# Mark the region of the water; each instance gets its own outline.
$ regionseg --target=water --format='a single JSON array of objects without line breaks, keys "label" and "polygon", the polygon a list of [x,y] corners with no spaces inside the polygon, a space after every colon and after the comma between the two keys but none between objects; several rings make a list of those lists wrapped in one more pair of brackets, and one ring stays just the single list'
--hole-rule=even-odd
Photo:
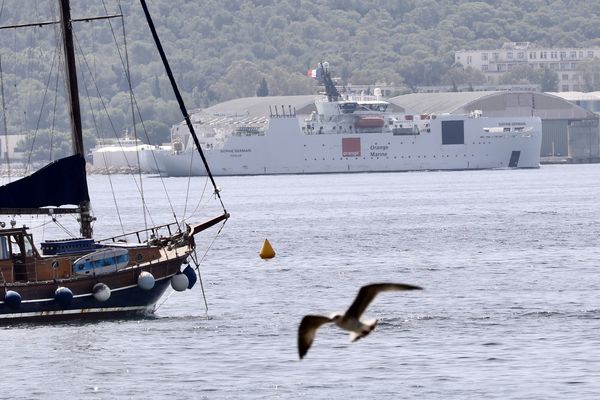
[{"label": "water", "polygon": [[[538,170],[439,172],[218,178],[224,202],[232,217],[203,260],[202,277],[209,309],[206,315],[201,289],[171,295],[152,318],[43,326],[27,325],[2,328],[0,398],[23,399],[39,398],[124,399],[168,398],[185,399],[324,399],[341,398],[448,399],[597,398],[600,393],[600,305],[598,272],[600,220],[600,165],[546,166]],[[361,284],[382,281],[404,282],[424,286],[423,292],[382,293],[364,314],[381,320],[376,330],[366,338],[350,345],[346,334],[333,327],[322,327],[305,359],[299,361],[296,346],[297,325],[304,314],[342,311],[350,304]],[[109,216],[113,201],[105,177],[95,176],[90,180],[99,237],[119,232],[117,219]],[[155,223],[168,222],[171,213],[167,201],[161,200],[162,180],[148,177],[143,180],[147,200],[153,204]],[[175,209],[183,209],[187,179],[164,179]],[[127,230],[139,229],[143,219],[133,214],[140,208],[132,196],[121,215]],[[257,254],[267,237],[278,254],[273,260],[262,261]],[[195,206],[206,181],[195,177],[188,211]],[[129,176],[113,178],[115,189],[132,188]],[[204,253],[216,232],[215,228],[198,243]],[[48,236],[54,228],[49,223],[42,232]]]}]

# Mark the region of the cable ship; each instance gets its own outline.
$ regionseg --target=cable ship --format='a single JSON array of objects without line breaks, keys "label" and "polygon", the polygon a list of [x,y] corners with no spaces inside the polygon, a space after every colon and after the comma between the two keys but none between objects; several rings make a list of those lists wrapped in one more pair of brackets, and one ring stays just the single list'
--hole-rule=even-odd
[{"label": "cable ship", "polygon": [[[192,121],[199,136],[200,145],[210,165],[218,165],[212,171],[214,175],[304,174],[315,173],[375,172],[394,171],[488,169],[501,168],[539,168],[542,133],[541,119],[537,117],[485,117],[480,110],[465,115],[445,114],[416,115],[391,112],[390,103],[383,99],[379,90],[374,89],[374,95],[352,94],[341,95],[331,77],[327,63],[321,63],[316,74],[325,86],[325,93],[315,99],[315,110],[309,115],[300,115],[284,106],[271,108],[268,117],[261,118],[244,116],[200,113],[192,116]],[[182,122],[171,129],[172,149],[146,152],[142,161],[147,169],[157,170],[164,176],[207,175],[202,161],[194,152],[194,145],[185,126]]]}]

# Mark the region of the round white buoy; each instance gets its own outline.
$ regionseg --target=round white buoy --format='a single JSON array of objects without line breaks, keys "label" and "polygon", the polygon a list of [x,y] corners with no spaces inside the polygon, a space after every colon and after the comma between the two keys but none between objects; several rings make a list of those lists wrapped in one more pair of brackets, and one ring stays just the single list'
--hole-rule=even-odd
[{"label": "round white buoy", "polygon": [[153,288],[155,284],[155,279],[153,275],[149,272],[146,271],[142,271],[138,277],[137,283],[140,288],[145,290],[149,290]]},{"label": "round white buoy", "polygon": [[8,290],[5,295],[4,302],[7,306],[13,309],[17,309],[20,305],[22,300],[20,295],[17,291]]},{"label": "round white buoy", "polygon": [[111,290],[106,284],[99,282],[93,286],[92,290],[93,296],[97,301],[102,302],[103,302],[109,299],[111,295]]},{"label": "round white buoy", "polygon": [[65,287],[58,287],[55,292],[55,296],[54,297],[56,302],[63,308],[67,308],[71,306],[73,298],[73,294],[71,290],[69,288]]},{"label": "round white buoy", "polygon": [[185,274],[181,273],[178,273],[172,277],[171,280],[171,285],[174,290],[180,292],[185,291],[187,288],[189,283],[189,279],[188,278]]}]

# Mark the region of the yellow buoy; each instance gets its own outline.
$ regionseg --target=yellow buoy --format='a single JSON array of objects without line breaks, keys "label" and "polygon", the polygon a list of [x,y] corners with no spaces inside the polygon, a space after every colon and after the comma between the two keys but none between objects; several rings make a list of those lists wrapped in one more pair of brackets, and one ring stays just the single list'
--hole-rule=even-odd
[{"label": "yellow buoy", "polygon": [[262,259],[268,259],[273,258],[276,254],[268,240],[269,239],[265,239],[261,250],[259,254]]}]

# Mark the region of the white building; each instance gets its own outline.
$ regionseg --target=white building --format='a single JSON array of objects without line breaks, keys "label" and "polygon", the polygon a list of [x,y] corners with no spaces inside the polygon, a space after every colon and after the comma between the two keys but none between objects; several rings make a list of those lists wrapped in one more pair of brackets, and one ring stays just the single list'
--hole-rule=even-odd
[{"label": "white building", "polygon": [[559,82],[558,88],[560,92],[569,91],[579,91],[584,90],[583,80],[578,67],[583,62],[592,60],[600,57],[600,48],[543,48],[529,42],[508,42],[503,45],[501,49],[489,50],[463,50],[455,52],[455,63],[459,63],[465,67],[469,66],[482,72],[487,78],[489,83],[496,84],[504,73],[511,71],[517,65],[527,65],[535,69],[548,68],[558,74]]}]

